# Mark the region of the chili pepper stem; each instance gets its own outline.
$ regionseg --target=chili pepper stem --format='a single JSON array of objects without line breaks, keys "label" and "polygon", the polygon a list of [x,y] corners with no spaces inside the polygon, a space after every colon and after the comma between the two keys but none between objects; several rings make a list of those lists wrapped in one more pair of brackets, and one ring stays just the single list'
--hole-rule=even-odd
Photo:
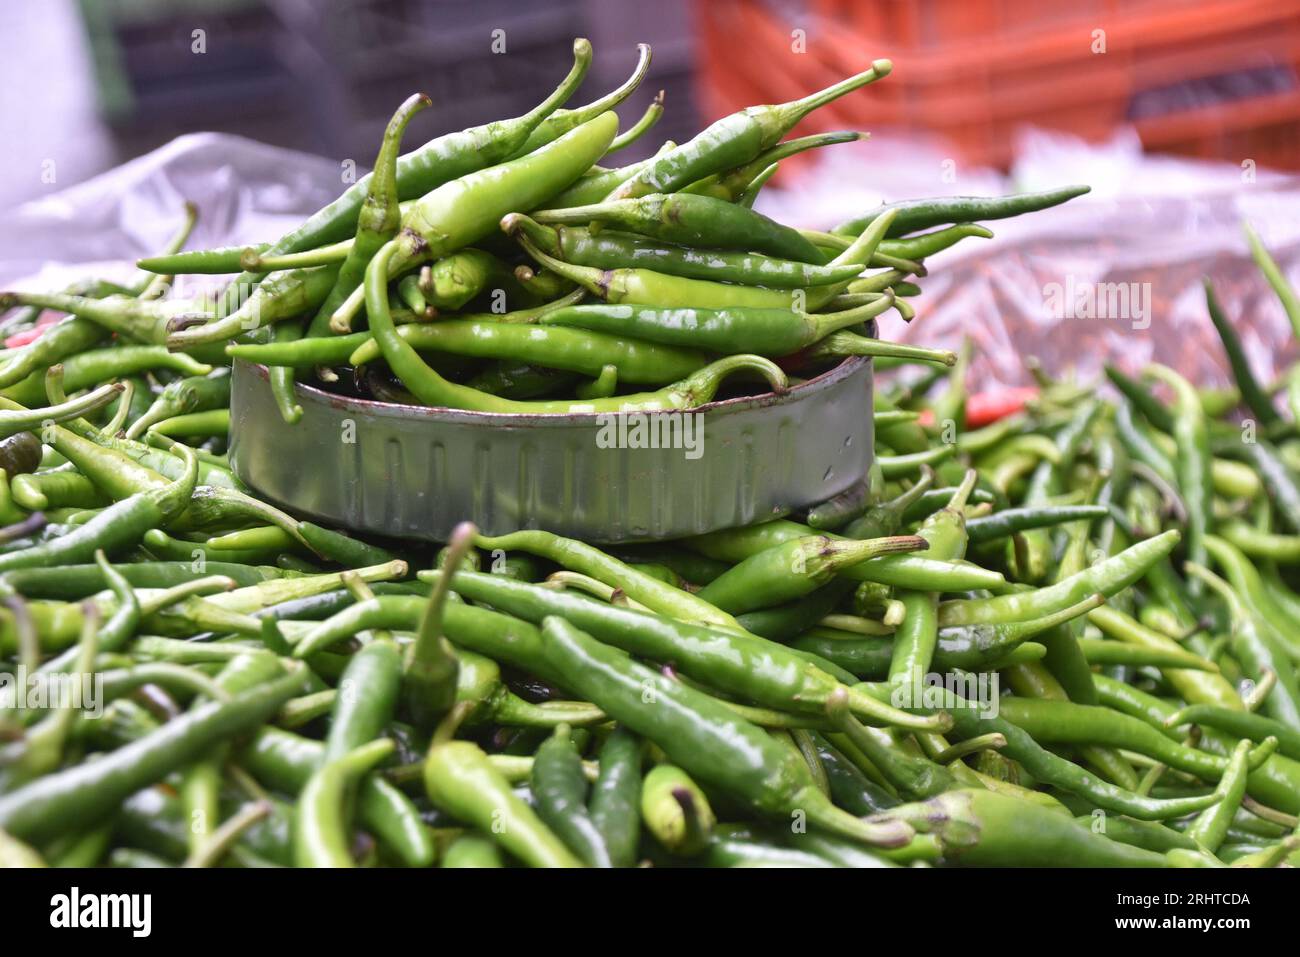
[{"label": "chili pepper stem", "polygon": [[772,118],[765,123],[770,137],[774,132],[777,138],[813,111],[853,91],[889,75],[892,71],[892,61],[882,58],[873,61],[869,69],[802,98],[775,106],[771,110]]}]

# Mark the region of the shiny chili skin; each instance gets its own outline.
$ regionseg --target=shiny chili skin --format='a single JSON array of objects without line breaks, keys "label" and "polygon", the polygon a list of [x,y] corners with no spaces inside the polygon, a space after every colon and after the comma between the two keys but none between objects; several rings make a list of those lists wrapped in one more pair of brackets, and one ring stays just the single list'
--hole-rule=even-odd
[{"label": "shiny chili skin", "polygon": [[889,307],[891,300],[883,299],[875,303],[841,312],[806,314],[788,310],[739,308],[731,309],[666,309],[632,305],[579,305],[552,311],[539,319],[543,326],[572,326],[599,334],[620,335],[683,348],[692,347],[720,353],[744,352],[773,357],[785,356],[814,343],[837,330],[874,318]]},{"label": "shiny chili skin", "polygon": [[[1007,583],[1002,574],[970,565],[935,561],[919,556],[904,555],[880,557],[845,570],[841,574],[856,581],[872,581],[922,590],[942,591],[976,589],[1005,590]],[[683,540],[683,544],[711,558],[736,562],[787,540],[818,534],[816,529],[787,520],[776,520],[758,525],[709,533]],[[833,540],[841,536],[827,535]]]},{"label": "shiny chili skin", "polygon": [[110,814],[126,797],[206,752],[215,743],[251,729],[268,720],[284,702],[302,690],[306,669],[299,668],[273,681],[267,682],[223,702],[210,702],[171,720],[157,731],[100,758],[41,777],[0,798],[0,827],[22,839],[42,840],[57,835],[70,820],[90,821]]},{"label": "shiny chili skin", "polygon": [[705,598],[668,584],[635,569],[595,547],[578,540],[539,530],[522,530],[501,536],[477,536],[476,543],[480,548],[525,551],[550,560],[570,570],[586,574],[620,590],[628,597],[655,611],[675,618],[730,628],[736,628],[735,618]]},{"label": "shiny chili skin", "polygon": [[[362,779],[357,791],[357,815],[361,823],[410,867],[427,867],[432,863],[435,853],[432,839],[411,800],[379,775],[369,775]],[[250,741],[236,752],[236,760],[257,779],[268,786],[292,794],[298,794],[321,762],[325,752],[324,743],[273,727],[264,727],[255,734]]]},{"label": "shiny chili skin", "polygon": [[1111,839],[1063,815],[1022,800],[978,789],[960,789],[941,794],[918,804],[898,806],[884,813],[910,822],[939,839],[945,863],[978,867],[1025,866],[1117,868],[1122,867],[1166,867],[1173,866],[1163,854]]},{"label": "shiny chili skin", "polygon": [[[623,652],[600,643],[559,617],[548,617],[543,623],[544,652],[555,668],[569,675],[576,689],[630,729],[654,741],[692,777],[725,790],[763,814],[784,818],[796,809],[804,810],[810,823],[865,843],[896,844],[908,840],[910,828],[879,829],[835,807],[814,785],[804,760],[763,731],[696,691],[640,665]],[[653,695],[649,705],[643,695]]]},{"label": "shiny chili skin", "polygon": [[399,150],[404,132],[412,117],[432,104],[428,97],[420,94],[408,98],[397,110],[387,125],[373,171],[370,175],[358,213],[354,242],[338,272],[336,280],[309,324],[308,336],[321,336],[328,333],[329,320],[334,311],[363,280],[366,266],[376,251],[396,235],[401,221],[399,205]]},{"label": "shiny chili skin", "polygon": [[619,725],[609,736],[601,747],[598,757],[599,775],[592,786],[588,807],[591,819],[602,837],[612,865],[616,867],[630,867],[635,864],[641,823],[639,806],[642,780],[641,742],[631,731]]},{"label": "shiny chili skin", "polygon": [[1003,509],[986,516],[969,519],[967,523],[967,533],[972,543],[981,543],[1012,535],[1029,528],[1040,528],[1078,521],[1103,518],[1109,515],[1109,511],[1104,505],[1078,505],[1074,506],[1044,506]]},{"label": "shiny chili skin", "polygon": [[[452,586],[464,596],[534,622],[558,615],[622,649],[657,661],[670,662],[694,679],[737,694],[764,707],[797,711],[818,710],[840,682],[779,644],[737,631],[668,619],[652,614],[600,603],[565,592],[509,580],[502,576],[466,572],[458,574]],[[854,694],[850,705],[873,719],[891,723],[901,718],[899,711]]]},{"label": "shiny chili skin", "polygon": [[392,740],[381,738],[348,751],[337,757],[329,758],[313,773],[304,786],[299,799],[294,829],[295,864],[301,867],[353,867],[354,863],[349,848],[351,837],[347,812],[349,791],[355,790],[361,777],[393,753],[394,745]]},{"label": "shiny chili skin", "polygon": [[760,253],[800,263],[819,264],[823,258],[816,248],[795,229],[780,224],[760,214],[722,199],[687,193],[664,194],[660,193],[584,206],[535,211],[530,216],[537,223],[576,226],[597,223],[678,245]]},{"label": "shiny chili skin", "polygon": [[[888,680],[893,683],[910,685],[921,682],[930,669],[938,639],[938,593],[931,591],[901,590],[897,596],[905,608],[904,619],[895,632]],[[964,510],[978,474],[972,469],[947,505],[927,518],[918,529],[918,536],[928,543],[927,554],[939,560],[958,560],[964,557],[967,543]]]},{"label": "shiny chili skin", "polygon": [[697,597],[735,615],[799,599],[826,584],[844,568],[882,556],[923,550],[928,546],[924,537],[908,536],[860,540],[837,539],[816,535],[783,542],[747,558],[700,590]]},{"label": "shiny chili skin", "polygon": [[350,752],[379,738],[395,716],[401,677],[401,654],[390,639],[376,638],[365,645],[350,657],[346,668],[337,685],[338,692],[333,705],[322,763],[338,760]]},{"label": "shiny chili skin", "polygon": [[[715,351],[707,340],[700,340],[693,346],[646,342],[632,332],[632,338],[607,332],[448,317],[432,323],[400,326],[397,333],[416,350],[446,352],[475,357],[521,361],[596,377],[606,364],[618,367],[619,380],[634,384],[665,385],[686,378],[706,364],[705,349]],[[383,357],[377,342],[369,338],[347,359],[350,365],[359,366]],[[545,317],[548,324],[555,312]]]},{"label": "shiny chili skin", "polygon": [[890,237],[904,236],[918,230],[949,223],[962,223],[1011,217],[1052,207],[1090,192],[1089,186],[1072,186],[1041,192],[1016,194],[1000,197],[950,197],[906,201],[885,205],[865,216],[846,221],[835,228],[834,232],[844,235],[856,235],[875,218],[889,210],[896,210],[896,219],[889,232]]},{"label": "shiny chili skin", "polygon": [[[535,108],[522,116],[466,129],[437,137],[397,160],[397,176],[399,199],[419,197],[456,178],[503,161],[521,149],[538,126],[575,91],[585,75],[591,59],[590,43],[583,38],[574,42],[574,66],[553,93]],[[343,194],[276,241],[266,252],[273,254],[292,253],[344,238],[354,232],[370,183],[371,173],[349,187]],[[225,301],[229,309],[248,288],[262,278],[261,274],[244,272],[228,286]]]},{"label": "shiny chili skin", "polygon": [[109,553],[138,543],[146,531],[172,520],[184,510],[194,489],[197,475],[197,460],[190,454],[186,476],[163,487],[131,495],[105,508],[84,524],[76,527],[64,535],[21,550],[0,555],[0,572],[23,568],[45,567],[84,562],[101,549]]},{"label": "shiny chili skin", "polygon": [[1051,586],[987,598],[952,601],[941,605],[939,611],[939,625],[954,625],[1022,621],[1051,614],[1078,603],[1095,594],[1111,595],[1141,579],[1154,563],[1168,555],[1182,538],[1178,530],[1171,530],[1133,546]]},{"label": "shiny chili skin", "polygon": [[[177,415],[210,410],[229,406],[231,382],[229,369],[219,369],[207,375],[191,376],[170,382],[154,401],[146,413],[132,422],[126,431],[126,438],[133,439],[144,433],[152,424]],[[68,382],[65,365],[65,388],[73,388]]]},{"label": "shiny chili skin", "polygon": [[588,784],[583,771],[581,757],[571,738],[568,725],[560,725],[539,748],[534,758],[530,782],[530,788],[538,815],[566,845],[590,867],[612,867],[612,860],[604,836],[593,819],[586,805]]},{"label": "shiny chili skin", "polygon": [[164,340],[169,349],[183,351],[206,345],[223,343],[250,332],[300,315],[317,307],[325,300],[336,283],[340,267],[333,264],[277,272],[257,287],[238,309],[203,322],[192,322],[183,317],[171,319],[167,324]]},{"label": "shiny chili skin", "polygon": [[616,133],[618,122],[614,113],[606,112],[564,134],[552,143],[519,158],[454,180],[422,196],[403,216],[402,231],[397,238],[398,249],[391,265],[394,276],[420,261],[445,255],[494,233],[502,216],[520,208],[528,208],[572,184],[606,149]]},{"label": "shiny chili skin", "polygon": [[876,60],[868,70],[809,96],[783,104],[751,107],[718,120],[689,141],[655,158],[654,162],[610,193],[609,199],[633,198],[653,193],[670,193],[681,189],[700,179],[749,162],[774,145],[802,118],[819,107],[888,74],[893,68],[889,60]]},{"label": "shiny chili skin", "polygon": [[[554,272],[571,280],[606,302],[640,304],[662,307],[723,309],[742,308],[815,310],[824,306],[847,288],[851,280],[819,285],[804,289],[770,289],[668,275],[642,268],[597,269],[564,262],[539,249],[524,232],[522,216],[506,216],[501,224],[535,260]],[[869,261],[890,219],[886,217],[869,228],[827,265],[832,268],[848,264],[863,265]]]},{"label": "shiny chili skin", "polygon": [[386,279],[389,259],[397,247],[390,243],[372,259],[365,284],[367,309],[373,335],[389,365],[406,386],[422,401],[435,407],[462,408],[479,411],[529,413],[618,412],[689,408],[710,400],[725,377],[732,371],[747,368],[762,371],[776,388],[784,388],[785,376],[770,361],[757,356],[738,355],[721,359],[658,392],[586,400],[522,401],[503,399],[445,379],[429,366],[397,332],[388,309]]},{"label": "shiny chili skin", "polygon": [[869,134],[852,131],[835,131],[827,133],[819,133],[783,141],[759,154],[755,159],[729,170],[707,176],[681,188],[678,193],[698,193],[733,202],[741,202],[743,197],[750,189],[755,180],[772,166],[789,157],[805,151],[826,146],[869,139]]},{"label": "shiny chili skin", "polygon": [[486,754],[476,745],[467,741],[435,741],[425,760],[423,774],[425,788],[432,803],[458,819],[474,825],[483,834],[490,835],[508,851],[531,867],[579,867],[582,863],[545,824],[529,806],[514,793],[506,779],[492,765]]},{"label": "shiny chili skin", "polygon": [[810,621],[818,621],[833,611],[836,606],[853,592],[856,586],[853,582],[844,578],[838,578],[796,601],[739,615],[736,620],[746,631],[764,638],[784,643],[806,630]]}]

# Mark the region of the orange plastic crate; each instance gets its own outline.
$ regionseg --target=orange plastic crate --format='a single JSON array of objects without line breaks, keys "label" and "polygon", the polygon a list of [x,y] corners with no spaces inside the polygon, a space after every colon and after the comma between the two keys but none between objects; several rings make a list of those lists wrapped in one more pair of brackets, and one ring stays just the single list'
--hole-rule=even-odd
[{"label": "orange plastic crate", "polygon": [[[1133,121],[1147,147],[1300,169],[1300,156],[1288,125],[1300,120],[1300,0],[1123,0],[1085,0],[1084,4],[1017,0],[813,0],[804,14],[791,16],[760,0],[698,0],[705,110],[715,116],[755,103],[791,100],[867,67],[873,59],[888,55],[896,65],[892,75],[813,114],[808,129],[886,126],[923,130],[949,138],[965,161],[1006,165],[1015,128],[1027,124],[1062,129],[1090,139],[1104,138],[1119,125]],[[1263,88],[1244,97],[1214,100],[1215,90],[1254,70]],[[793,30],[805,30],[807,53],[792,51]],[[1094,30],[1105,31],[1105,53],[1093,52]]]}]

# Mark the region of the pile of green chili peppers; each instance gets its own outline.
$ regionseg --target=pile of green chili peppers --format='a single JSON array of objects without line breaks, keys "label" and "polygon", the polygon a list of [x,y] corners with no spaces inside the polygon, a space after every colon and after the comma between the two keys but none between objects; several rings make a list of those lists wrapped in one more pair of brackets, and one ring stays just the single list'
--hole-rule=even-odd
[{"label": "pile of green chili peppers", "polygon": [[[654,127],[663,97],[623,134],[613,111],[641,82],[649,49],[626,84],[582,107],[566,108],[592,57],[579,39],[572,71],[535,110],[400,150],[408,126],[430,103],[414,95],[391,118],[372,173],[285,236],[255,246],[183,252],[195,213],[131,284],[88,281],[56,293],[5,293],[0,371],[0,866],[884,867],[917,866],[1267,867],[1300,863],[1300,431],[1300,377],[1258,383],[1208,284],[1207,308],[1238,381],[1233,390],[1200,391],[1171,369],[1107,370],[1115,401],[1090,384],[1040,378],[1033,400],[995,416],[967,416],[966,355],[880,342],[867,323],[892,308],[908,319],[927,256],[987,231],[979,222],[1048,208],[1087,190],[893,203],[826,233],[794,229],[752,211],[753,200],[783,158],[862,137],[854,131],[782,140],[809,111],[889,74],[889,61],[795,103],[749,108],[629,166],[606,159]],[[282,415],[296,421],[295,380],[390,401],[472,410],[551,413],[672,409],[708,403],[733,372],[751,389],[783,388],[855,355],[877,360],[874,466],[852,489],[801,514],[682,540],[602,548],[535,529],[488,537],[466,523],[437,551],[328,529],[252,496],[228,467],[231,361],[267,364]],[[169,298],[170,276],[238,273],[216,299]],[[1255,237],[1251,250],[1298,328],[1300,305]]]}]

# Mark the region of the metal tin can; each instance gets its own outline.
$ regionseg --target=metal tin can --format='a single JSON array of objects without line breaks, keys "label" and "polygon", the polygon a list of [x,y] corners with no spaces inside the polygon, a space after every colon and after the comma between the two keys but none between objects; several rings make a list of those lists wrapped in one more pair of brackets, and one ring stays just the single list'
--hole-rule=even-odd
[{"label": "metal tin can", "polygon": [[493,536],[522,528],[539,528],[597,543],[670,539],[775,518],[834,496],[865,476],[873,457],[872,368],[869,360],[855,357],[783,392],[713,401],[694,410],[623,415],[482,413],[385,403],[340,396],[303,384],[296,386],[304,417],[292,426],[277,413],[266,368],[237,360],[233,374],[230,460],[238,477],[263,496],[287,508],[355,531],[443,542],[457,523],[468,519]]}]

